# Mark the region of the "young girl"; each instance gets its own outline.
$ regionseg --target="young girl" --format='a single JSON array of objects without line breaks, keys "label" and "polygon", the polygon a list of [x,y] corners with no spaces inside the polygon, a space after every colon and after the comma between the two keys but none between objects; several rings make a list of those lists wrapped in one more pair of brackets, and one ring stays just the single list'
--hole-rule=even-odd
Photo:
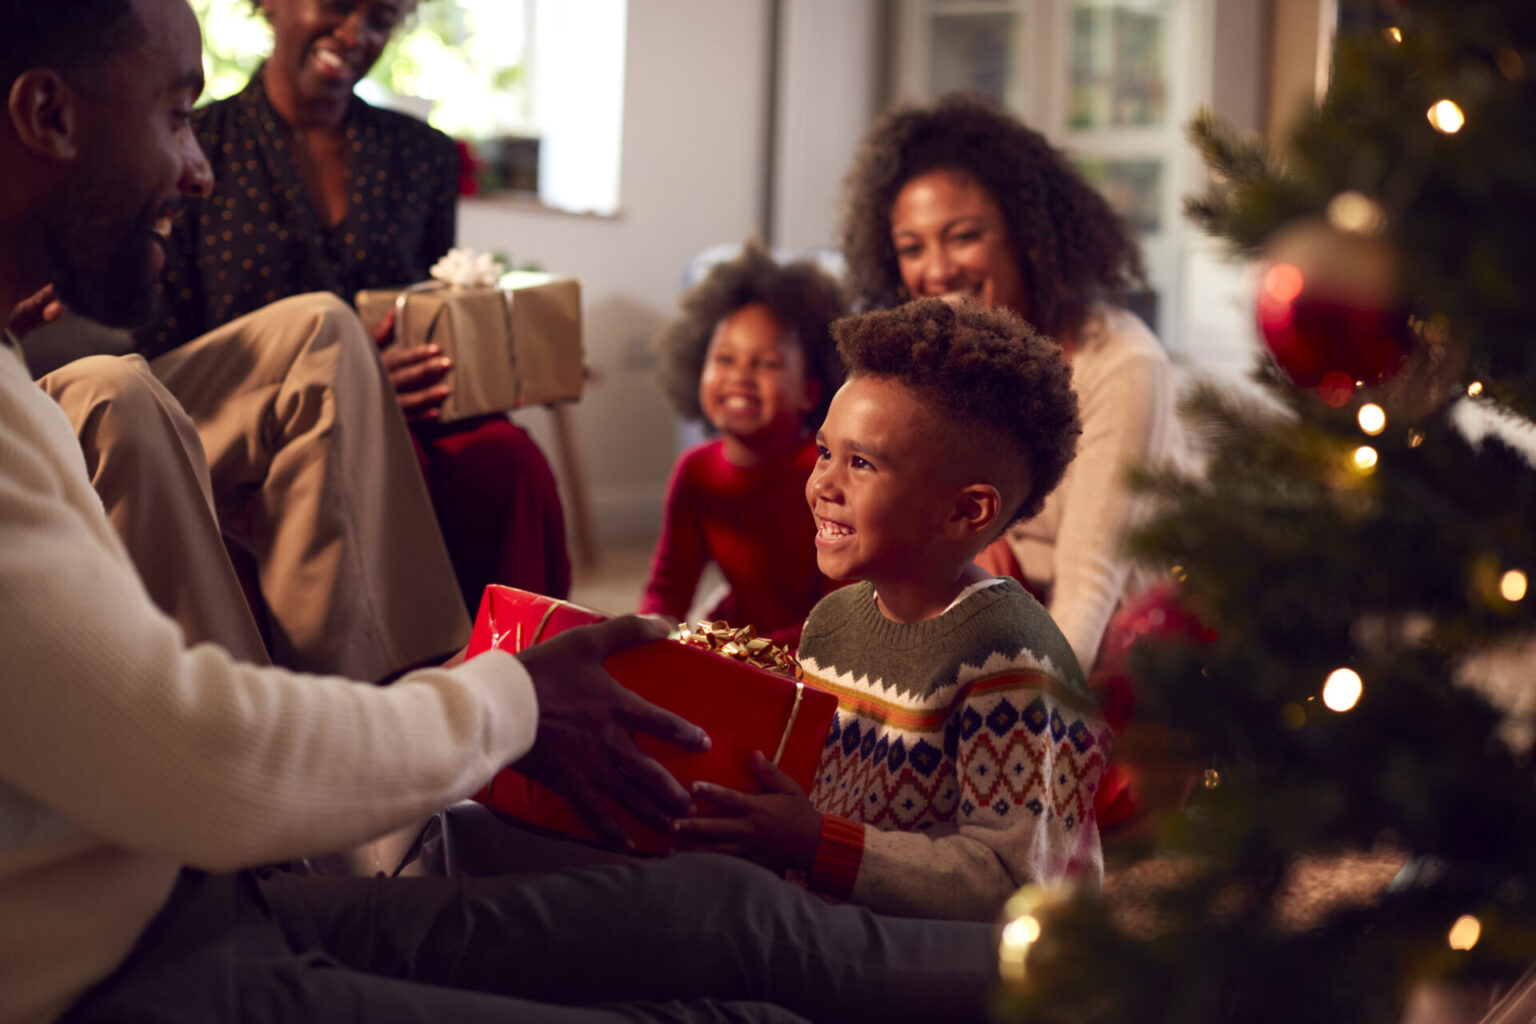
[{"label": "young girl", "polygon": [[668,486],[663,527],[639,611],[681,619],[689,612],[703,568],[713,560],[731,591],[708,615],[738,626],[747,625],[794,649],[806,614],[832,586],[816,568],[815,525],[804,504],[803,488],[817,455],[812,437],[843,374],[828,334],[828,325],[843,312],[837,284],[809,261],[778,265],[760,244],[753,242],[735,259],[717,266],[682,299],[682,314],[657,337],[660,382],[681,417],[705,419],[720,436],[681,454]]}]

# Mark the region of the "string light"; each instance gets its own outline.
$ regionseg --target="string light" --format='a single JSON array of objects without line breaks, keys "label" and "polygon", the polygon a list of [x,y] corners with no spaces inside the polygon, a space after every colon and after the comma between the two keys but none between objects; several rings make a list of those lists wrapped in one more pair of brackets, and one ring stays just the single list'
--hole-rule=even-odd
[{"label": "string light", "polygon": [[1353,708],[1358,701],[1363,690],[1363,684],[1360,676],[1349,668],[1338,668],[1327,677],[1322,693],[1324,704],[1333,711],[1344,712]]},{"label": "string light", "polygon": [[1353,456],[1353,461],[1356,469],[1363,473],[1369,473],[1373,471],[1378,461],[1378,454],[1372,446],[1362,445],[1355,449]]},{"label": "string light", "polygon": [[1482,394],[1485,385],[1480,381],[1472,381],[1467,388],[1467,394],[1471,397],[1476,397]]},{"label": "string light", "polygon": [[1042,911],[1049,911],[1052,905],[1062,903],[1069,894],[1071,888],[1059,884],[1046,886],[1031,884],[1019,889],[1006,903],[1002,917],[1006,922],[999,937],[998,954],[999,969],[1004,982],[1018,987],[1026,980],[1026,961],[1033,946],[1041,937],[1043,930]]},{"label": "string light", "polygon": [[1454,134],[1460,130],[1465,123],[1465,116],[1459,106],[1449,99],[1442,99],[1429,108],[1427,115],[1429,121],[1434,128],[1444,134]]},{"label": "string light", "polygon": [[1504,599],[1512,603],[1520,601],[1526,595],[1528,587],[1528,580],[1525,573],[1517,569],[1511,569],[1504,573],[1500,581],[1500,592]]},{"label": "string light", "polygon": [[1379,435],[1385,429],[1386,421],[1386,415],[1382,407],[1374,403],[1367,403],[1358,409],[1357,421],[1362,431],[1371,436]]},{"label": "string light", "polygon": [[1408,439],[1407,443],[1410,448],[1416,448],[1422,445],[1425,439],[1424,433],[1417,429],[1411,429],[1408,435]]},{"label": "string light", "polygon": [[1383,33],[1386,38],[1394,44],[1399,44],[1403,41],[1403,36],[1400,28],[1393,26],[1385,29]]},{"label": "string light", "polygon": [[1380,235],[1386,225],[1386,215],[1377,202],[1359,191],[1349,190],[1334,196],[1327,206],[1326,215],[1330,224],[1341,231],[1372,237]]},{"label": "string light", "polygon": [[1188,571],[1181,565],[1176,565],[1171,568],[1171,573],[1174,579],[1179,582],[1185,582],[1188,577]]},{"label": "string light", "polygon": [[1202,783],[1205,789],[1209,790],[1213,790],[1217,788],[1221,785],[1221,776],[1218,770],[1214,768],[1208,768],[1203,772]]},{"label": "string light", "polygon": [[1479,920],[1471,915],[1463,915],[1454,922],[1448,934],[1448,943],[1452,949],[1465,951],[1473,948],[1479,940],[1481,932],[1481,925]]}]

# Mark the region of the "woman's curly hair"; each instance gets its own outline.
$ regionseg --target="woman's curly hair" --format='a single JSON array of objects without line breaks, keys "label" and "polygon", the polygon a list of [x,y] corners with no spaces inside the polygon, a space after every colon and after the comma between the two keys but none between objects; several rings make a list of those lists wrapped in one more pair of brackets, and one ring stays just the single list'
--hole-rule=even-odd
[{"label": "woman's curly hair", "polygon": [[938,298],[926,298],[889,310],[860,314],[837,321],[831,329],[851,378],[864,375],[893,379],[908,389],[933,411],[968,436],[956,437],[948,431],[933,440],[973,454],[991,464],[994,472],[1019,472],[1020,504],[1000,517],[999,529],[1038,514],[1049,494],[1058,486],[1075,454],[1082,427],[1070,369],[1059,347],[1011,311],[967,302],[954,306]]},{"label": "woman's curly hair", "polygon": [[804,260],[780,265],[758,240],[751,240],[736,258],[713,266],[704,279],[682,296],[681,314],[658,333],[651,345],[658,358],[655,378],[681,418],[688,420],[704,418],[697,395],[708,348],[719,321],[748,304],[764,304],[785,329],[794,333],[804,353],[807,379],[820,382],[822,395],[817,405],[807,414],[806,425],[816,427],[823,421],[833,393],[843,380],[842,366],[829,333],[829,325],[845,312],[837,282],[813,262]]},{"label": "woman's curly hair", "polygon": [[889,308],[909,297],[905,295],[891,234],[891,212],[900,189],[913,178],[936,170],[960,171],[974,178],[999,204],[1022,271],[1030,321],[1043,332],[1057,338],[1078,328],[1095,299],[1119,300],[1146,281],[1139,248],[1120,217],[1047,140],[979,94],[950,93],[929,106],[896,108],[879,119],[863,140],[845,182],[841,237],[848,268],[847,285],[857,308]]}]

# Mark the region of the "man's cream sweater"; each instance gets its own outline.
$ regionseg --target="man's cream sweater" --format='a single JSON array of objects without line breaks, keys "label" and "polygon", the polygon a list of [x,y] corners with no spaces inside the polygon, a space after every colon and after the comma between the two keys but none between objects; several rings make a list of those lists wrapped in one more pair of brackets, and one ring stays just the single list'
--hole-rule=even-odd
[{"label": "man's cream sweater", "polygon": [[514,659],[496,651],[452,670],[419,671],[386,688],[244,665],[210,644],[186,649],[178,627],[151,604],[91,487],[77,440],[62,412],[33,384],[13,346],[0,348],[0,690],[0,1024],[50,1020],[121,961],[169,894],[181,866],[223,871],[345,848],[417,820],[476,789],[500,767],[527,752],[536,731],[537,705],[529,678]]}]

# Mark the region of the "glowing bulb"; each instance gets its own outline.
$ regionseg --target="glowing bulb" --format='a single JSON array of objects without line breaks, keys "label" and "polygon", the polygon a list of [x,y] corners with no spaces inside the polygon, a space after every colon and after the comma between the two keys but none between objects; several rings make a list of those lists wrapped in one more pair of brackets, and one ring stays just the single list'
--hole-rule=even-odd
[{"label": "glowing bulb", "polygon": [[1386,415],[1384,411],[1379,405],[1372,403],[1367,403],[1358,410],[1357,420],[1361,430],[1365,433],[1372,436],[1378,435],[1384,430],[1386,423]]},{"label": "glowing bulb", "polygon": [[1350,190],[1337,195],[1329,202],[1326,212],[1330,224],[1341,231],[1369,236],[1379,235],[1386,226],[1386,215],[1378,203],[1361,192]]},{"label": "glowing bulb", "polygon": [[1378,454],[1372,446],[1363,445],[1355,449],[1353,456],[1353,461],[1356,469],[1364,473],[1370,473],[1378,463]]},{"label": "glowing bulb", "polygon": [[1179,582],[1185,582],[1188,577],[1188,571],[1181,565],[1176,565],[1171,568],[1171,573],[1175,580]]},{"label": "glowing bulb", "polygon": [[1448,941],[1451,948],[1464,951],[1473,948],[1480,938],[1481,928],[1480,922],[1476,917],[1469,915],[1463,915],[1455,921],[1448,935]]},{"label": "glowing bulb", "polygon": [[1032,915],[1027,914],[1010,920],[1003,928],[998,947],[998,958],[1000,973],[1005,983],[1022,984],[1026,978],[1026,961],[1030,950],[1042,931],[1039,919]]},{"label": "glowing bulb", "polygon": [[1526,574],[1517,569],[1511,569],[1504,573],[1500,581],[1500,592],[1504,599],[1512,603],[1522,600],[1528,590],[1528,580]]},{"label": "glowing bulb", "polygon": [[1016,948],[1025,947],[1037,940],[1041,933],[1041,927],[1038,919],[1030,915],[1026,915],[1009,923],[1003,931],[1002,940],[1005,945]]},{"label": "glowing bulb", "polygon": [[1027,960],[1034,945],[1041,938],[1046,917],[1055,907],[1064,905],[1071,895],[1072,885],[1063,883],[1053,883],[1045,886],[1034,884],[1024,886],[1009,898],[1000,916],[1005,923],[1001,931],[997,948],[998,964],[1005,985],[1015,989],[1025,982],[1027,974]]},{"label": "glowing bulb", "polygon": [[1401,44],[1403,37],[1401,30],[1397,27],[1393,26],[1384,30],[1385,37],[1391,42],[1395,44]]},{"label": "glowing bulb", "polygon": [[1424,433],[1418,429],[1409,430],[1408,439],[1408,446],[1411,448],[1416,448],[1422,445],[1425,439]]},{"label": "glowing bulb", "polygon": [[1472,381],[1467,388],[1467,394],[1471,397],[1477,397],[1483,392],[1484,386],[1482,382],[1478,381]]},{"label": "glowing bulb", "polygon": [[1359,699],[1363,690],[1363,684],[1360,676],[1349,668],[1339,668],[1330,674],[1325,683],[1322,694],[1325,705],[1335,712],[1344,712],[1353,708]]},{"label": "glowing bulb", "polygon": [[1462,128],[1465,122],[1465,117],[1461,109],[1452,101],[1448,99],[1442,99],[1429,108],[1427,116],[1432,126],[1437,130],[1445,134],[1454,134]]},{"label": "glowing bulb", "polygon": [[1203,774],[1202,783],[1205,789],[1209,790],[1213,790],[1219,787],[1222,780],[1219,772],[1214,768],[1207,768]]}]

